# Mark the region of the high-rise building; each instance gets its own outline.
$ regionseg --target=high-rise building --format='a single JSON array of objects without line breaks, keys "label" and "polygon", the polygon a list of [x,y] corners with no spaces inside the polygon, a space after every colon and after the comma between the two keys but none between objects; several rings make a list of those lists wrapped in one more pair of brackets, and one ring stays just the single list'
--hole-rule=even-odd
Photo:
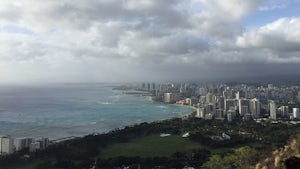
[{"label": "high-rise building", "polygon": [[227,114],[231,114],[232,119],[235,119],[237,115],[237,114],[236,110],[232,109],[228,110],[227,109]]},{"label": "high-rise building", "polygon": [[152,83],[152,90],[156,90],[156,86],[155,83]]},{"label": "high-rise building", "polygon": [[228,112],[230,113],[227,113],[227,120],[228,122],[232,122],[233,118],[232,115],[233,117],[232,113]]},{"label": "high-rise building", "polygon": [[250,103],[248,99],[239,99],[239,112],[240,116],[244,116],[245,114],[249,113],[249,103]]},{"label": "high-rise building", "polygon": [[191,98],[186,98],[185,100],[186,104],[191,105],[197,104],[199,101],[197,98],[193,97]]},{"label": "high-rise building", "polygon": [[40,148],[43,149],[47,148],[49,144],[49,139],[47,138],[41,137],[43,138],[36,139],[35,142],[39,142],[40,144]]},{"label": "high-rise building", "polygon": [[272,84],[268,84],[268,89],[274,89],[274,85]]},{"label": "high-rise building", "polygon": [[32,142],[29,147],[29,152],[34,152],[40,149],[41,147],[41,143],[39,142]]},{"label": "high-rise building", "polygon": [[258,99],[256,98],[252,99],[250,101],[250,112],[252,116],[253,117],[255,117],[256,118],[261,116],[260,111],[260,103]]},{"label": "high-rise building", "polygon": [[196,117],[200,118],[204,118],[206,113],[205,114],[205,109],[203,108],[197,108],[197,110]]},{"label": "high-rise building", "polygon": [[270,110],[270,119],[276,120],[277,118],[276,105],[274,101],[272,99],[269,104]]},{"label": "high-rise building", "polygon": [[213,94],[211,93],[207,93],[206,96],[206,103],[213,103]]},{"label": "high-rise building", "polygon": [[215,113],[215,106],[211,103],[209,104],[207,104],[204,106],[205,112],[213,114]]},{"label": "high-rise building", "polygon": [[279,113],[281,117],[288,117],[289,111],[289,107],[287,106],[280,106],[278,109],[279,112],[277,113]]},{"label": "high-rise building", "polygon": [[293,108],[293,117],[296,119],[300,119],[300,117],[299,108]]},{"label": "high-rise building", "polygon": [[225,99],[225,105],[224,106],[226,111],[227,111],[231,109],[235,109],[236,111],[237,104],[237,100],[235,99]]},{"label": "high-rise building", "polygon": [[233,97],[233,91],[231,90],[225,90],[227,91],[223,91],[223,97],[226,99],[232,99]]},{"label": "high-rise building", "polygon": [[204,96],[200,96],[199,101],[199,103],[204,104],[206,103],[206,97]]},{"label": "high-rise building", "polygon": [[249,113],[249,106],[243,106],[239,107],[239,113],[241,116],[245,116],[244,115]]},{"label": "high-rise building", "polygon": [[250,113],[246,113],[245,115],[244,113],[243,119],[244,121],[248,121],[251,120],[251,116],[252,117]]},{"label": "high-rise building", "polygon": [[225,101],[224,97],[221,96],[217,98],[217,107],[220,109],[224,110],[225,108]]},{"label": "high-rise building", "polygon": [[167,103],[174,103],[179,100],[180,100],[181,96],[180,93],[164,93],[164,102]]},{"label": "high-rise building", "polygon": [[0,136],[0,155],[4,155],[13,153],[13,139],[9,136]]},{"label": "high-rise building", "polygon": [[171,99],[172,93],[164,93],[164,102],[167,103],[172,103]]},{"label": "high-rise building", "polygon": [[35,139],[31,138],[16,138],[15,140],[14,138],[14,142],[15,150],[18,151],[19,151],[25,148],[28,148],[33,141]]},{"label": "high-rise building", "polygon": [[240,98],[240,93],[238,91],[235,95],[235,99],[239,100]]},{"label": "high-rise building", "polygon": [[215,113],[214,112],[215,118],[222,119],[220,118],[224,118],[224,111],[221,109],[217,109],[214,111]]},{"label": "high-rise building", "polygon": [[236,99],[238,100],[244,98],[245,98],[245,92],[241,91],[238,91],[236,94]]},{"label": "high-rise building", "polygon": [[199,95],[203,96],[207,94],[207,89],[202,87],[201,86],[198,90]]}]

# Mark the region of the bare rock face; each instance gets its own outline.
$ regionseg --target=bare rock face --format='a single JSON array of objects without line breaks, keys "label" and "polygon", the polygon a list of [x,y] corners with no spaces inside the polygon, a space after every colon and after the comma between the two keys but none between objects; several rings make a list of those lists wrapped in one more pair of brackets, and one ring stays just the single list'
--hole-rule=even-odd
[{"label": "bare rock face", "polygon": [[281,157],[278,155],[276,155],[274,160],[274,164],[275,168],[279,168],[281,163]]},{"label": "bare rock face", "polygon": [[300,134],[293,139],[289,141],[287,145],[284,146],[284,147],[274,151],[269,155],[271,156],[266,157],[263,159],[253,167],[251,168],[260,169],[300,169]]},{"label": "bare rock face", "polygon": [[262,168],[262,164],[261,163],[257,163],[255,169],[261,169]]}]

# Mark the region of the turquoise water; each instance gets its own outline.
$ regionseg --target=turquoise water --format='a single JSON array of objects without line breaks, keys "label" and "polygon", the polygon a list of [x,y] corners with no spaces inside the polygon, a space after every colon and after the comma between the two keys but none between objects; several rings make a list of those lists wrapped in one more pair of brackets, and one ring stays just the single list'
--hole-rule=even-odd
[{"label": "turquoise water", "polygon": [[67,85],[43,86],[0,86],[0,135],[8,134],[14,137],[24,137],[22,136],[39,137],[44,136],[53,139],[71,136],[81,136],[96,132],[101,133],[117,128],[121,128],[125,126],[143,122],[149,122],[157,120],[167,119],[173,117],[179,117],[192,112],[190,108],[174,105],[168,105],[151,101],[148,97],[122,94],[122,91],[112,90],[112,87],[101,84],[71,84]]}]

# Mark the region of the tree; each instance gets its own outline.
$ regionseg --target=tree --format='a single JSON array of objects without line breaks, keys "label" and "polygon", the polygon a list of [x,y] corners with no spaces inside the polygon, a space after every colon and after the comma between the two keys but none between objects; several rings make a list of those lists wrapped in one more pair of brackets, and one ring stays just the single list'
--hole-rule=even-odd
[{"label": "tree", "polygon": [[245,166],[249,166],[255,162],[256,160],[257,151],[255,149],[251,148],[248,146],[243,146],[245,147],[241,147],[235,150],[235,153],[234,153],[237,158],[236,164],[237,168],[242,168],[240,169],[247,167]]},{"label": "tree", "polygon": [[224,167],[223,160],[223,158],[219,155],[212,155],[207,162],[203,164],[201,168],[206,169],[226,169],[226,167]]},{"label": "tree", "polygon": [[254,163],[255,163],[256,159],[257,151],[247,146],[243,147],[241,147],[235,150],[233,154],[227,154],[223,157],[219,155],[215,155],[211,156],[207,162],[202,165],[202,168],[205,169],[217,169],[215,168],[222,169],[231,169],[233,168],[238,169],[242,169],[246,168]]}]

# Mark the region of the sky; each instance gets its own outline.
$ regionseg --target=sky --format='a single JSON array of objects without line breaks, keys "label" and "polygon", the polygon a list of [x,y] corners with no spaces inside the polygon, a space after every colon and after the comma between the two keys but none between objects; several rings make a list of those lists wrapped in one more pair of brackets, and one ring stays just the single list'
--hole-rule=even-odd
[{"label": "sky", "polygon": [[119,82],[142,81],[168,81],[243,78],[295,75],[300,75],[300,0],[87,0],[10,0],[8,1],[0,1],[0,83],[40,83],[73,82]]}]

